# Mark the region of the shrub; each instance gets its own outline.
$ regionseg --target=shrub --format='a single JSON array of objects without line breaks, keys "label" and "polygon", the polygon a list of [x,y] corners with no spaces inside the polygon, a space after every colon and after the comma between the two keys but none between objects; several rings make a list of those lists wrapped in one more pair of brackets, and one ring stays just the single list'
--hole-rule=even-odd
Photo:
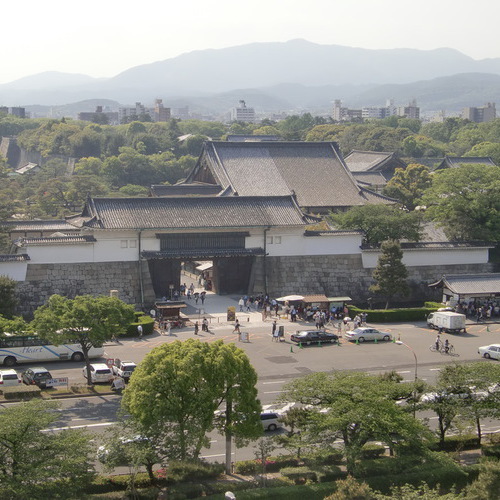
[{"label": "shrub", "polygon": [[317,472],[307,467],[288,467],[282,469],[280,471],[283,476],[293,481],[297,484],[303,484],[307,480],[311,480],[317,483]]},{"label": "shrub", "polygon": [[235,473],[245,475],[252,475],[256,474],[258,469],[258,465],[256,461],[254,460],[247,460],[243,461],[237,461],[234,466],[234,469]]},{"label": "shrub", "polygon": [[16,386],[8,386],[2,389],[1,390],[6,400],[21,399],[30,399],[34,397],[41,397],[41,390],[38,386],[32,385],[28,385],[20,384]]},{"label": "shrub", "polygon": [[154,319],[149,316],[142,313],[136,313],[136,317],[136,321],[130,324],[127,329],[125,333],[124,333],[119,336],[128,337],[136,337],[138,334],[137,327],[142,324],[143,330],[143,335],[149,335],[153,333],[154,329]]},{"label": "shrub", "polygon": [[483,445],[481,446],[481,450],[483,455],[489,457],[493,457],[500,458],[500,445],[496,444],[498,445]]},{"label": "shrub", "polygon": [[266,470],[270,472],[275,472],[280,470],[285,467],[294,467],[298,466],[300,462],[295,456],[289,455],[281,455],[274,457],[269,457],[268,462],[266,466]]},{"label": "shrub", "polygon": [[364,312],[368,315],[368,321],[376,323],[408,321],[424,321],[431,312],[435,312],[438,308],[430,308],[424,307],[416,308],[384,309],[373,310],[367,309],[361,309],[354,306],[349,306],[349,313],[351,317],[353,317]]},{"label": "shrub", "polygon": [[429,448],[434,451],[453,451],[453,452],[461,450],[475,449],[480,447],[479,438],[474,433],[469,435],[462,435],[446,436],[443,444],[442,445],[437,441],[430,441]]},{"label": "shrub", "polygon": [[385,452],[385,446],[381,445],[373,444],[365,444],[362,449],[362,458],[367,459],[372,459],[377,458],[384,454]]},{"label": "shrub", "polygon": [[166,478],[168,483],[177,483],[201,481],[217,478],[219,476],[224,473],[224,465],[216,463],[210,464],[203,462],[171,462],[166,470]]},{"label": "shrub", "polygon": [[306,465],[310,466],[321,465],[340,464],[343,459],[343,454],[341,450],[321,450],[310,453],[303,455],[303,461]]}]

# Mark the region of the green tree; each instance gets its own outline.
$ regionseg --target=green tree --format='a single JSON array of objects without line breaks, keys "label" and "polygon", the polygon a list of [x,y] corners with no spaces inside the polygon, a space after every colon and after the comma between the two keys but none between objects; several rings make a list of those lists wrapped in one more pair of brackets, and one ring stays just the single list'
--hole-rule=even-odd
[{"label": "green tree", "polygon": [[349,474],[346,479],[335,481],[335,492],[324,499],[325,500],[374,500],[377,498],[375,494],[368,484],[358,481]]},{"label": "green tree", "polygon": [[[500,142],[482,142],[472,147],[472,149],[464,154],[464,156],[469,157],[491,157],[494,163],[500,166]],[[498,137],[496,141],[500,141],[500,137]]]},{"label": "green tree", "polygon": [[498,500],[498,493],[500,490],[500,461],[496,460],[486,460],[481,462],[480,467],[480,472],[477,480],[467,487],[465,493],[465,500]]},{"label": "green tree", "polygon": [[216,424],[224,432],[249,438],[263,431],[260,419],[260,402],[256,399],[257,393],[255,386],[257,379],[256,373],[243,352],[232,344],[225,344],[221,341],[206,343],[190,339],[184,342],[178,341],[156,347],[148,354],[137,368],[124,393],[122,405],[143,435],[153,437],[157,443],[161,454],[172,459],[184,460],[197,458],[202,447],[209,447],[207,435],[216,425],[214,412],[223,407],[227,415]]},{"label": "green tree", "polygon": [[37,400],[0,409],[0,496],[4,499],[36,499],[45,500],[49,498],[77,498],[81,491],[92,479],[94,474],[91,456],[92,446],[91,441],[85,431],[70,429],[55,433],[42,432],[58,419],[57,403]]},{"label": "green tree", "polygon": [[315,373],[292,381],[285,385],[281,400],[286,401],[294,401],[320,409],[326,409],[326,413],[312,413],[309,430],[323,446],[338,439],[342,440],[348,473],[354,472],[361,455],[363,445],[372,440],[379,440],[389,446],[391,450],[400,450],[411,449],[416,454],[421,450],[429,434],[420,422],[407,413],[388,397],[392,390],[394,383],[365,373],[349,372],[335,372],[331,373]]},{"label": "green tree", "polygon": [[402,263],[403,254],[400,244],[397,240],[387,240],[381,244],[381,255],[379,256],[378,263],[373,273],[372,277],[375,282],[369,289],[372,292],[386,297],[386,309],[388,308],[390,300],[396,295],[400,295],[404,296],[408,295],[409,287],[407,282],[408,272],[406,266]]},{"label": "green tree", "polygon": [[57,295],[52,295],[44,306],[39,307],[34,313],[33,328],[43,338],[56,345],[66,342],[76,343],[80,345],[87,368],[87,383],[91,385],[89,350],[93,347],[100,347],[105,342],[125,331],[134,319],[134,308],[115,297],[83,295],[70,299]]},{"label": "green tree", "polygon": [[409,164],[406,169],[397,168],[394,175],[389,181],[384,189],[384,194],[400,201],[407,210],[414,210],[418,204],[425,190],[431,186],[431,178],[429,170],[426,166],[418,164]]},{"label": "green tree", "polygon": [[476,428],[477,436],[480,443],[482,436],[481,421],[486,418],[498,418],[500,414],[500,395],[497,390],[497,384],[500,379],[500,367],[479,362],[474,363],[459,364],[455,363],[443,366],[438,375],[437,384],[438,390],[442,390],[451,395],[460,395],[459,397],[451,398],[451,402],[458,406],[461,420],[470,420]]},{"label": "green tree", "polygon": [[15,293],[16,285],[16,281],[5,275],[0,275],[0,315],[1,315],[8,319],[12,319],[14,314],[17,303],[17,299]]},{"label": "green tree", "polygon": [[366,206],[354,207],[347,211],[342,213],[330,214],[329,218],[334,226],[341,229],[360,230],[364,231],[364,244],[371,246],[377,246],[383,241],[390,239],[407,239],[411,241],[419,241],[421,232],[420,225],[420,220],[421,216],[417,213],[409,213],[393,206],[383,205],[364,205]]},{"label": "green tree", "polygon": [[460,167],[442,170],[434,174],[432,185],[423,196],[423,202],[427,207],[426,216],[440,224],[449,238],[456,240],[477,240],[500,241],[500,168],[494,166],[476,165],[467,165]]}]

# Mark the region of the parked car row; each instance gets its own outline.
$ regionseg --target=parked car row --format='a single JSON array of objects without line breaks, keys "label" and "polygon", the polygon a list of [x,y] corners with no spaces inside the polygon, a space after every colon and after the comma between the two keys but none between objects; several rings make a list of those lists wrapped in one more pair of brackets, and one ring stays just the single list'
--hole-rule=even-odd
[{"label": "parked car row", "polygon": [[[289,337],[291,341],[302,345],[310,345],[320,343],[338,343],[340,339],[338,335],[321,330],[305,330],[303,331],[299,331]],[[353,330],[345,332],[344,337],[348,340],[360,343],[367,341],[391,341],[393,338],[390,333],[378,330],[374,328],[366,327],[360,327]]]}]

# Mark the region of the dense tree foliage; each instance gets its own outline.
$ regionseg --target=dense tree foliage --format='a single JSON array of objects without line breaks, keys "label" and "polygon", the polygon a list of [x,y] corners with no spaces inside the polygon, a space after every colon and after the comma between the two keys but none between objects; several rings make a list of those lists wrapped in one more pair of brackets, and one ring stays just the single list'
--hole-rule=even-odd
[{"label": "dense tree foliage", "polygon": [[425,441],[429,434],[421,423],[406,412],[387,395],[392,393],[392,386],[397,383],[364,373],[350,372],[334,372],[332,373],[316,373],[291,381],[285,386],[282,398],[285,401],[296,401],[314,408],[328,410],[324,413],[314,412],[310,414],[309,430],[323,446],[331,444],[338,439],[342,441],[348,472],[355,472],[363,445],[372,440],[381,441],[394,451],[409,449],[415,454],[425,446]]},{"label": "dense tree foliage", "polygon": [[423,198],[423,202],[427,207],[426,216],[442,225],[448,237],[457,240],[477,240],[500,241],[500,168],[495,166],[475,165],[465,165],[461,167],[447,169],[436,172],[433,176],[432,186],[427,190]]},{"label": "dense tree foliage", "polygon": [[106,341],[123,333],[134,319],[134,308],[115,297],[82,295],[71,299],[57,295],[53,295],[46,304],[38,308],[34,313],[33,328],[41,337],[48,340],[56,345],[66,342],[79,344],[83,354],[87,369],[87,383],[91,386],[89,351],[92,347],[100,347]]},{"label": "dense tree foliage", "polygon": [[[183,460],[197,458],[202,448],[210,446],[207,435],[215,426],[225,433],[243,438],[256,437],[263,432],[259,416],[261,408],[256,389],[257,376],[245,353],[233,344],[225,344],[221,341],[206,343],[189,339],[183,342],[178,341],[156,347],[144,359],[134,373],[124,394],[122,404],[141,434],[154,439],[162,455],[171,459]],[[216,420],[215,412],[222,408],[226,412]]]},{"label": "dense tree foliage", "polygon": [[353,230],[358,229],[364,231],[364,244],[371,246],[377,246],[383,241],[391,239],[395,240],[406,239],[413,241],[419,241],[421,229],[420,228],[421,216],[417,213],[404,211],[395,206],[381,205],[364,205],[366,206],[354,207],[347,211],[342,213],[330,214],[329,219],[336,228]]},{"label": "dense tree foliage", "polygon": [[382,243],[381,248],[381,254],[379,257],[377,265],[373,272],[372,277],[375,283],[369,288],[371,292],[386,297],[386,309],[388,308],[390,300],[395,296],[406,296],[409,292],[409,286],[407,282],[408,274],[407,267],[402,263],[403,255],[400,244],[397,240],[387,240]]},{"label": "dense tree foliage", "polygon": [[16,281],[5,275],[0,275],[0,315],[8,319],[12,319],[15,309],[17,302],[15,292],[16,285]]},{"label": "dense tree foliage", "polygon": [[55,433],[42,432],[59,418],[56,403],[37,400],[9,406],[0,410],[0,495],[1,499],[23,500],[28,498],[44,500],[48,498],[54,499],[79,498],[79,494],[93,477],[93,468],[91,455],[92,445],[88,435],[82,430],[70,429]]},{"label": "dense tree foliage", "polygon": [[422,196],[426,189],[430,188],[431,182],[431,176],[428,168],[422,165],[416,164],[410,164],[404,169],[398,168],[395,172],[394,176],[390,179],[383,191],[385,195],[396,199],[402,203],[407,210],[414,210],[419,203]]}]

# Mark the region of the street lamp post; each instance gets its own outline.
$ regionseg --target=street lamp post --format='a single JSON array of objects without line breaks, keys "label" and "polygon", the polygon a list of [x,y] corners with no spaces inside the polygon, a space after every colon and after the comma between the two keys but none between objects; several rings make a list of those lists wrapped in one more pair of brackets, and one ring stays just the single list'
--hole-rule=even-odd
[{"label": "street lamp post", "polygon": [[416,354],[413,348],[412,348],[407,344],[399,340],[395,342],[395,343],[399,345],[403,345],[410,350],[413,354],[415,361],[415,381],[417,381],[418,377],[418,363]]},{"label": "street lamp post", "polygon": [[412,352],[415,360],[415,384],[413,390],[413,415],[415,418],[416,412],[416,393],[417,389],[416,387],[416,383],[418,379],[418,363],[416,354],[413,348],[412,348],[407,344],[401,341],[402,340],[397,340],[395,343],[398,345],[402,345],[404,346]]}]

